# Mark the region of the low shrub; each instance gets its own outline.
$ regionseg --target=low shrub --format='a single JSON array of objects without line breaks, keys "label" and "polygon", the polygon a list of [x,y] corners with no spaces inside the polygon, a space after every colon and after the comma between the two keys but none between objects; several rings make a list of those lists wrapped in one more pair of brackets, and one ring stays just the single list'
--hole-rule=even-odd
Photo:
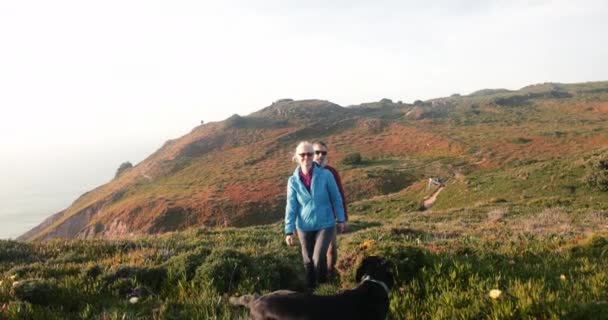
[{"label": "low shrub", "polygon": [[21,265],[13,268],[9,270],[9,274],[18,276],[20,278],[61,278],[66,276],[77,275],[81,270],[76,266],[56,265],[50,266],[37,262],[31,264]]},{"label": "low shrub", "polygon": [[58,304],[62,295],[55,281],[38,279],[31,280],[26,280],[20,281],[12,287],[16,298],[22,301],[25,301],[35,305],[49,306]]},{"label": "low shrub", "polygon": [[8,240],[0,240],[0,263],[7,262],[16,262],[20,260],[24,260],[29,258],[33,251],[31,244],[20,242]]},{"label": "low shrub", "polygon": [[207,248],[202,248],[192,252],[188,252],[175,256],[171,258],[164,264],[167,268],[168,274],[169,279],[184,279],[188,281],[192,280],[195,274],[198,267],[203,264],[210,252]]},{"label": "low shrub", "polygon": [[215,250],[208,256],[204,264],[198,267],[195,274],[194,281],[200,285],[208,285],[212,288],[221,293],[230,293],[235,291],[235,290],[243,280],[254,277],[251,259],[246,255],[237,251],[229,249]]},{"label": "low shrub", "polygon": [[253,262],[255,278],[254,286],[256,292],[269,291],[273,291],[281,289],[287,289],[294,290],[303,289],[305,284],[302,277],[300,278],[293,262],[296,261],[301,261],[290,257],[273,254],[267,254],[259,257],[253,258]]},{"label": "low shrub", "polygon": [[144,267],[122,266],[119,267],[107,274],[102,279],[106,286],[111,285],[120,280],[125,280],[136,281],[136,282],[150,287],[156,290],[160,289],[163,283],[167,278],[167,269],[164,267]]},{"label": "low shrub", "polygon": [[395,268],[395,278],[396,282],[410,282],[418,277],[420,270],[429,264],[429,260],[424,251],[416,247],[409,246],[405,247],[392,247],[386,248],[382,254],[383,256],[394,264]]},{"label": "low shrub", "polygon": [[86,267],[82,272],[82,276],[88,279],[97,279],[103,272],[102,268],[98,265],[94,264]]},{"label": "low shrub", "polygon": [[592,320],[596,319],[598,320],[602,319],[606,319],[608,312],[608,302],[598,302],[592,303],[580,304],[574,307],[574,309],[563,317],[563,319],[570,320]]},{"label": "low shrub", "polygon": [[362,164],[363,162],[360,153],[351,153],[347,155],[342,160],[342,164],[349,165],[355,165]]},{"label": "low shrub", "polygon": [[590,159],[587,164],[587,171],[584,180],[589,187],[596,188],[602,191],[608,191],[608,152],[605,152]]}]

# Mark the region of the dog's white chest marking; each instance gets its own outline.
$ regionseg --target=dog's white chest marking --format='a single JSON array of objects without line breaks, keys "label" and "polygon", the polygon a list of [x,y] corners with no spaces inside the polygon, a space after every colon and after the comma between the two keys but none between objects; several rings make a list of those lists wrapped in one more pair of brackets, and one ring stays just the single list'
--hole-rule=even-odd
[{"label": "dog's white chest marking", "polygon": [[[362,279],[362,282],[366,282],[366,281],[378,284],[379,285],[384,289],[387,294],[388,297],[389,293],[389,290],[387,285],[383,282],[378,280],[372,279],[369,275],[365,275]],[[386,320],[388,320],[388,312],[385,319]]]}]

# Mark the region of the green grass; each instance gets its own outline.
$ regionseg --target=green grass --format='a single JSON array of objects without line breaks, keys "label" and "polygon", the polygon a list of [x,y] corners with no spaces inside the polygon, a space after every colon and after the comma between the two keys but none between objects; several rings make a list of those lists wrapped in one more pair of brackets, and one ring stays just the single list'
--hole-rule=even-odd
[{"label": "green grass", "polygon": [[[387,212],[373,210],[375,204],[359,210],[352,206],[349,233],[340,236],[339,281],[320,287],[316,293],[329,294],[354,286],[354,269],[364,255],[381,254],[394,262],[397,282],[390,295],[391,319],[601,319],[607,309],[608,293],[608,214],[604,211],[552,208],[520,210],[509,203],[501,202],[456,210],[406,211],[395,213],[388,202]],[[226,300],[231,296],[256,292],[263,293],[279,289],[302,290],[304,282],[299,249],[285,247],[280,223],[264,226],[236,229],[198,229],[135,240],[105,241],[72,240],[37,243],[0,242],[0,306],[5,306],[1,316],[8,319],[247,319],[243,310],[231,307]],[[495,300],[488,296],[491,289],[501,289],[502,295]],[[129,295],[138,291],[140,299],[136,304],[129,303]],[[21,282],[12,289],[14,280]]]}]

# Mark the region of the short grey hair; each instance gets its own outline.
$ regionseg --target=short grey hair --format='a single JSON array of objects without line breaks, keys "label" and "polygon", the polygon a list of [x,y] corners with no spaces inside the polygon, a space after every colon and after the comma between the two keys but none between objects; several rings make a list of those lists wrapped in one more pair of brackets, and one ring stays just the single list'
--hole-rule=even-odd
[{"label": "short grey hair", "polygon": [[308,141],[300,141],[297,146],[292,157],[292,161],[298,163],[298,156],[297,152],[298,148],[302,148],[309,149],[307,148],[313,149],[313,144]]}]

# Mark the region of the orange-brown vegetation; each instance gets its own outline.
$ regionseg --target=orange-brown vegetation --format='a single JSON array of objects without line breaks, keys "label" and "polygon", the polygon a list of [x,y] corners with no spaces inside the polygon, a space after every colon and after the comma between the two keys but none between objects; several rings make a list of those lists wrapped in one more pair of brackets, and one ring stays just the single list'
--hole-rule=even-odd
[{"label": "orange-brown vegetation", "polygon": [[[497,90],[483,90],[471,95],[436,99],[411,105],[384,100],[345,108],[327,101],[315,100],[295,101],[281,100],[249,116],[232,116],[224,121],[200,125],[184,136],[167,142],[145,160],[119,175],[113,180],[83,195],[69,207],[26,234],[21,238],[39,240],[57,237],[113,238],[181,230],[196,226],[240,226],[278,221],[283,215],[286,180],[296,167],[290,158],[298,140],[325,140],[330,146],[330,163],[340,170],[349,200],[358,201],[389,193],[393,197],[409,197],[408,204],[397,208],[412,208],[423,201],[425,178],[435,175],[457,180],[463,186],[472,186],[465,176],[470,173],[489,172],[533,161],[546,161],[583,154],[608,145],[608,91],[606,82],[569,85],[549,84],[527,87],[519,91]],[[364,163],[356,165],[343,165],[340,161],[350,153],[360,153]],[[454,192],[468,192],[463,189],[454,191],[448,186],[439,197],[455,197]]]}]

